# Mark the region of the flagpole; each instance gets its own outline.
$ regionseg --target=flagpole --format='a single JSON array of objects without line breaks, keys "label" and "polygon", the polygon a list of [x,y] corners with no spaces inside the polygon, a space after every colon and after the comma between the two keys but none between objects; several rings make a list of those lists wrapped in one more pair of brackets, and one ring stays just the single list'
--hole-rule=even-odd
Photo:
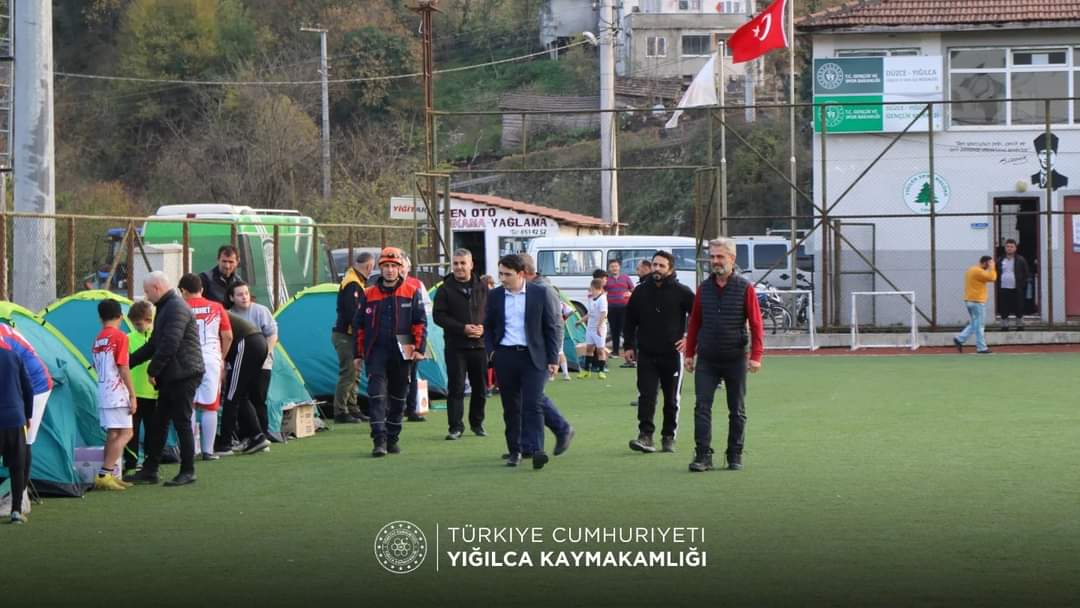
[{"label": "flagpole", "polygon": [[720,213],[718,219],[718,235],[728,236],[728,190],[726,144],[726,79],[725,72],[726,40],[721,40],[718,53],[719,77],[717,82],[718,94],[721,116],[720,143]]},{"label": "flagpole", "polygon": [[[795,59],[794,0],[786,0],[788,17],[789,77],[789,114],[790,130],[789,134],[790,146],[790,180],[792,184],[790,192],[790,247],[791,289],[797,289],[797,234],[796,236],[797,222],[795,218],[797,214],[797,195],[795,186],[797,182],[796,149],[796,132]],[[811,318],[810,323],[815,322]]]}]

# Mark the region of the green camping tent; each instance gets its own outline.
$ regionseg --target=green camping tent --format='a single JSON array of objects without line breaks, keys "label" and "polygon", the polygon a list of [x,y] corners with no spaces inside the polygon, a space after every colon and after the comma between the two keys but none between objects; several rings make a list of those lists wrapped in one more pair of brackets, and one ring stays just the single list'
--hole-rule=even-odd
[{"label": "green camping tent", "polygon": [[[104,444],[105,435],[99,424],[96,406],[97,381],[89,363],[78,351],[54,326],[25,308],[8,302],[0,302],[0,322],[8,324],[20,332],[31,344],[48,367],[54,381],[54,385],[37,440],[34,445],[31,478],[39,492],[46,494],[80,496],[83,491],[74,463],[74,448],[81,446],[100,446]],[[0,475],[7,476],[5,470]]]},{"label": "green camping tent", "polygon": [[280,343],[275,348],[275,355],[267,397],[267,404],[269,428],[271,433],[281,433],[282,411],[286,406],[297,403],[308,403],[313,401],[312,396],[305,387],[304,380],[292,359]]},{"label": "green camping tent", "polygon": [[92,349],[93,343],[101,329],[97,306],[104,298],[119,301],[125,318],[121,325],[120,330],[125,333],[132,331],[126,320],[126,315],[132,301],[106,290],[87,290],[61,299],[49,305],[39,314],[69,340],[86,360],[92,361]]},{"label": "green camping tent", "polygon": [[[281,343],[293,356],[308,391],[313,395],[325,398],[334,394],[337,380],[337,358],[329,336],[336,317],[336,304],[337,284],[326,283],[303,290],[279,309],[275,315],[279,328],[279,338]],[[429,339],[428,358],[421,363],[419,370],[420,377],[429,381],[429,391],[432,396],[445,396],[447,385],[442,329],[435,325],[429,312],[428,319],[428,333]],[[366,396],[366,377],[361,373],[359,384],[359,393]]]}]

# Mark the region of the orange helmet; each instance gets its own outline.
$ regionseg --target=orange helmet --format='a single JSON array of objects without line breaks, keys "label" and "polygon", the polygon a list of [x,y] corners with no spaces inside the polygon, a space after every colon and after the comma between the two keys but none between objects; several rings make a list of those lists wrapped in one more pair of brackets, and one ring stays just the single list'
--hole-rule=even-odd
[{"label": "orange helmet", "polygon": [[386,247],[382,249],[378,262],[379,267],[385,263],[392,263],[404,267],[404,254],[399,248],[393,247]]}]

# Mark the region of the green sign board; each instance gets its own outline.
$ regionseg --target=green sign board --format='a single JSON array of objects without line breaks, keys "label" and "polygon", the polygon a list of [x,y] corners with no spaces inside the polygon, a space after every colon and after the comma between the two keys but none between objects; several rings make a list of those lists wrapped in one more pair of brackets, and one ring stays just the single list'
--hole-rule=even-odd
[{"label": "green sign board", "polygon": [[814,89],[817,94],[838,94],[847,95],[854,94],[885,93],[884,76],[884,59],[880,57],[872,58],[822,59],[814,60]]},{"label": "green sign board", "polygon": [[[814,104],[856,104],[848,105],[825,106],[824,116],[826,129],[830,133],[882,132],[884,126],[883,97],[879,95],[849,95],[845,96],[815,96]],[[814,116],[814,127],[816,132],[822,132],[822,112],[821,107],[815,107]]]}]

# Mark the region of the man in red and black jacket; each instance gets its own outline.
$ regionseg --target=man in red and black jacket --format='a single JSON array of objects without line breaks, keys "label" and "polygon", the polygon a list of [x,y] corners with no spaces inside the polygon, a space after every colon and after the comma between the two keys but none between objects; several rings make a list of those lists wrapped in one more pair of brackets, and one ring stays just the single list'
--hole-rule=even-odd
[{"label": "man in red and black jacket", "polygon": [[734,240],[718,237],[709,243],[709,253],[713,272],[698,288],[689,320],[684,354],[687,371],[695,372],[695,432],[696,456],[689,466],[691,473],[712,470],[711,430],[713,397],[719,384],[725,382],[729,421],[726,455],[729,470],[741,470],[746,418],[745,408],[746,374],[759,372],[764,349],[763,327],[759,305],[753,284],[734,273],[736,250]]},{"label": "man in red and black jacket", "polygon": [[426,317],[421,294],[416,282],[403,280],[404,254],[398,248],[388,247],[382,250],[378,264],[382,275],[364,290],[353,322],[355,339],[355,361],[358,368],[363,360],[367,372],[371,433],[374,444],[372,455],[378,457],[401,452],[398,444],[412,367],[418,360],[423,359],[426,346]]}]

